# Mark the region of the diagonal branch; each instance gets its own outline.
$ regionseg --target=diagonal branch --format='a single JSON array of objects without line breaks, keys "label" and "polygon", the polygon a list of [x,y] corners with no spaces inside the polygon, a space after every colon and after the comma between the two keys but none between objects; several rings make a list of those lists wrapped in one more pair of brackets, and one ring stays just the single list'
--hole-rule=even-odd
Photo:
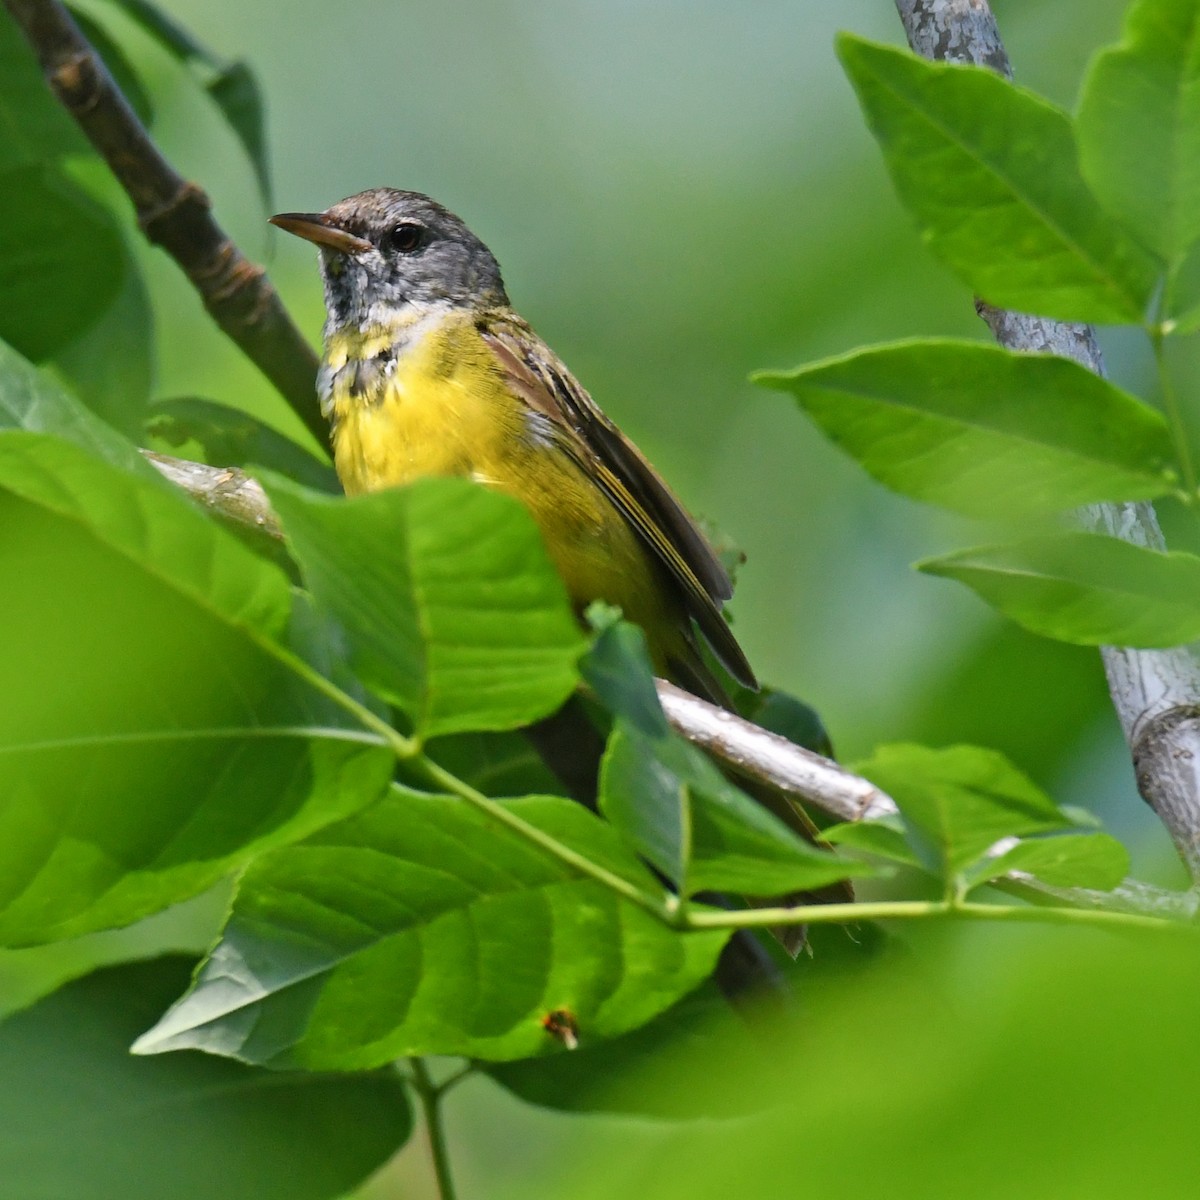
[{"label": "diagonal branch", "polygon": [[149,241],[162,247],[181,267],[218,325],[274,385],[322,447],[327,443],[328,430],[319,410],[315,388],[316,356],[288,315],[262,267],[248,261],[212,217],[209,198],[199,186],[182,178],[162,156],[101,60],[59,0],[3,0],[37,57],[48,85],[104,159],[133,203],[140,227]]},{"label": "diagonal branch", "polygon": [[[1200,883],[1200,662],[1186,647],[1154,651],[1105,646],[1101,651],[1112,699],[1133,758],[1140,793],[1165,825],[1194,883]],[[912,49],[927,58],[988,67],[1011,79],[1011,67],[987,0],[895,0]],[[1049,353],[1071,358],[1100,375],[1106,374],[1093,327],[1004,311],[982,302],[976,306],[999,343],[1013,350]],[[1098,504],[1079,511],[1079,520],[1090,529],[1157,550],[1166,549],[1152,504]]]}]

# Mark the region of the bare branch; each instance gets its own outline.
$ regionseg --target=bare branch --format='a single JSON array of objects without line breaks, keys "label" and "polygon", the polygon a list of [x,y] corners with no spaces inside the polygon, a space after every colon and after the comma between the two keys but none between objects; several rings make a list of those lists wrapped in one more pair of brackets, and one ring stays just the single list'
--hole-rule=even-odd
[{"label": "bare branch", "polygon": [[143,449],[142,454],[166,478],[222,518],[276,540],[282,540],[282,530],[260,484],[242,470],[234,468],[216,468]]},{"label": "bare branch", "polygon": [[683,736],[744,777],[759,781],[782,793],[815,806],[843,821],[874,819],[898,812],[894,801],[868,780],[855,776],[840,765],[695,696],[665,680],[656,680],[658,694],[669,723]]},{"label": "bare branch", "polygon": [[[1200,883],[1200,662],[1188,648],[1151,651],[1106,646],[1101,650],[1113,702],[1131,751],[1140,793],[1166,826],[1194,882]],[[929,58],[985,66],[1011,78],[1011,68],[987,0],[895,0],[913,50]],[[1054,353],[1073,359],[1103,377],[1104,366],[1093,328],[1005,311],[981,302],[976,306],[999,343],[1013,350]],[[1166,548],[1153,507],[1147,503],[1094,505],[1080,511],[1079,518],[1086,527],[1155,550]]]},{"label": "bare branch", "polygon": [[262,268],[246,259],[211,216],[209,198],[201,188],[179,176],[158,150],[100,59],[59,0],[3,0],[35,52],[49,86],[109,166],[134,205],[140,227],[149,241],[162,247],[177,262],[200,295],[211,316],[284,397],[321,446],[327,443],[328,431],[317,402],[315,383],[317,364],[315,354],[291,320]]}]

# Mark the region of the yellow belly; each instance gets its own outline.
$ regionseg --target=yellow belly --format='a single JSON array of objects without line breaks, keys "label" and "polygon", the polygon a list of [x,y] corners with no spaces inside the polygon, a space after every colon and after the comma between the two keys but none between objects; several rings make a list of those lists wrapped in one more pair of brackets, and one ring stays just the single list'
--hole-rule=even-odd
[{"label": "yellow belly", "polygon": [[[620,607],[630,620],[644,626],[657,659],[673,653],[685,618],[645,547],[604,493],[530,416],[527,404],[508,390],[497,364],[469,321],[447,321],[401,356],[391,371],[357,394],[335,385],[326,403],[332,407],[335,467],[347,494],[356,494],[432,476],[466,476],[514,496],[531,512],[577,611],[598,598]],[[347,343],[333,339],[327,350],[327,364],[337,370],[356,358]],[[384,346],[383,336],[360,343],[357,355],[368,359]]]}]

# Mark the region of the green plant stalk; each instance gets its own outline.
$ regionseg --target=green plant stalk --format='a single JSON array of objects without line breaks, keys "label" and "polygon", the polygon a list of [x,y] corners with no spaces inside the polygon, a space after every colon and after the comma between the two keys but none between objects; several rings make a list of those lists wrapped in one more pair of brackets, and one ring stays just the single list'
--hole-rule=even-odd
[{"label": "green plant stalk", "polygon": [[824,923],[852,923],[860,921],[959,916],[988,920],[1066,924],[1082,924],[1118,929],[1192,930],[1191,926],[1169,919],[1137,914],[1088,909],[1028,906],[1006,906],[954,900],[932,901],[886,901],[753,909],[740,912],[683,912],[672,923],[684,930],[736,929]]},{"label": "green plant stalk", "polygon": [[270,639],[252,630],[252,635],[266,650],[357,719],[400,759],[418,767],[434,785],[460,798],[512,832],[547,852],[566,866],[595,881],[680,932],[727,929],[733,930],[795,925],[962,915],[987,920],[1090,925],[1115,929],[1142,929],[1191,928],[1173,920],[1137,914],[1087,909],[979,904],[952,897],[938,901],[893,901],[764,908],[730,912],[695,912],[671,893],[653,894],[603,867],[529,823],[425,756],[419,740],[399,733],[389,723],[320,674],[311,665]]},{"label": "green plant stalk", "polygon": [[261,646],[354,717],[390,749],[397,759],[414,765],[437,787],[464,800],[496,822],[549,854],[568,867],[597,882],[666,923],[671,924],[671,910],[664,895],[648,892],[626,879],[610,871],[521,818],[446,770],[423,753],[420,740],[402,735],[386,721],[322,675],[301,658],[267,638],[253,634]]},{"label": "green plant stalk", "polygon": [[1187,428],[1184,422],[1178,396],[1166,361],[1164,332],[1162,326],[1154,326],[1149,330],[1164,407],[1171,430],[1171,434],[1180,468],[1182,480],[1189,504],[1194,504],[1197,499],[1197,480]]},{"label": "green plant stalk", "polygon": [[423,1060],[417,1056],[410,1059],[412,1073],[410,1082],[420,1101],[437,1185],[439,1200],[455,1200],[457,1194],[452,1177],[441,1102],[447,1085],[439,1086],[435,1084]]}]

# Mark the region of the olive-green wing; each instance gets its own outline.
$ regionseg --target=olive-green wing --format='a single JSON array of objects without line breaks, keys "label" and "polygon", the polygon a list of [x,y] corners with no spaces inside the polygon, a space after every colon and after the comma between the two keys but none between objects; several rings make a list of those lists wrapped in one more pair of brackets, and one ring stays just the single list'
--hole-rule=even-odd
[{"label": "olive-green wing", "polygon": [[686,609],[729,672],[745,686],[757,687],[752,669],[720,612],[721,604],[733,594],[729,576],[690,516],[646,459],[597,406],[564,365],[525,323],[505,313],[480,322],[480,333],[504,371],[511,386],[534,410],[551,419],[563,446],[598,483],[679,586]]}]

